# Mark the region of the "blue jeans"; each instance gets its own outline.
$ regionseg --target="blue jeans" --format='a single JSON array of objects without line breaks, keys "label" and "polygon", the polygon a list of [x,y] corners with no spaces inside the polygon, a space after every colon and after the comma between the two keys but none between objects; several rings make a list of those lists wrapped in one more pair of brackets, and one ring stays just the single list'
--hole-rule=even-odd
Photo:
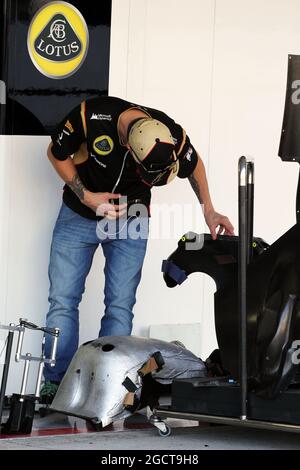
[{"label": "blue jeans", "polygon": [[[78,348],[79,334],[79,312],[78,307],[85,289],[85,280],[90,270],[94,254],[100,243],[105,257],[105,266],[104,270],[105,278],[105,311],[101,321],[99,336],[120,335],[131,335],[133,315],[132,310],[136,300],[136,291],[141,278],[141,274],[147,243],[147,238],[140,238],[134,239],[124,236],[133,221],[120,220],[120,234],[111,238],[99,239],[96,232],[97,221],[84,218],[73,211],[63,203],[54,229],[50,255],[49,272],[50,287],[49,296],[50,307],[47,317],[46,326],[50,328],[60,327],[60,336],[58,340],[57,357],[55,368],[45,364],[44,376],[46,380],[60,381],[68,367],[74,354]],[[45,355],[49,358],[52,338],[46,333]]]}]

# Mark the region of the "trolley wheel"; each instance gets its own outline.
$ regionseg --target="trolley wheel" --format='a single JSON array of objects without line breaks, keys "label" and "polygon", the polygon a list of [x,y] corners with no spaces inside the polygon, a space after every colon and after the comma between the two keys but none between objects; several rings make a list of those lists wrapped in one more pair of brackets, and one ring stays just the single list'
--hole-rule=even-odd
[{"label": "trolley wheel", "polygon": [[171,432],[171,428],[167,425],[165,425],[165,430],[158,429],[158,432],[161,437],[166,437],[170,436]]}]

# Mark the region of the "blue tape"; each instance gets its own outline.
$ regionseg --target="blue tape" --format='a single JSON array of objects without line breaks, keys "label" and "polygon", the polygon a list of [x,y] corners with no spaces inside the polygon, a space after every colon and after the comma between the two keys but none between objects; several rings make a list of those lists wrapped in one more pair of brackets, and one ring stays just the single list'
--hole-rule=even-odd
[{"label": "blue tape", "polygon": [[161,271],[166,274],[170,276],[179,285],[183,283],[187,278],[185,271],[180,268],[170,260],[163,260]]}]

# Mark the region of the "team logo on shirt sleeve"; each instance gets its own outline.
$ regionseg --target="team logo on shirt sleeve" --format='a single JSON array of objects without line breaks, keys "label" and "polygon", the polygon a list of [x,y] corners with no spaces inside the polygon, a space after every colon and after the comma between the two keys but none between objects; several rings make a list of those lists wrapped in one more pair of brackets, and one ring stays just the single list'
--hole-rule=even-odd
[{"label": "team logo on shirt sleeve", "polygon": [[66,123],[65,122],[65,126],[69,131],[70,133],[74,133],[74,129],[70,121],[68,119]]},{"label": "team logo on shirt sleeve", "polygon": [[104,135],[103,135],[96,138],[93,143],[93,148],[94,150],[98,155],[105,156],[109,154],[113,151],[114,145],[114,143],[110,136]]},{"label": "team logo on shirt sleeve", "polygon": [[193,149],[192,147],[189,147],[188,151],[186,153],[183,158],[189,161],[190,163],[192,159]]}]

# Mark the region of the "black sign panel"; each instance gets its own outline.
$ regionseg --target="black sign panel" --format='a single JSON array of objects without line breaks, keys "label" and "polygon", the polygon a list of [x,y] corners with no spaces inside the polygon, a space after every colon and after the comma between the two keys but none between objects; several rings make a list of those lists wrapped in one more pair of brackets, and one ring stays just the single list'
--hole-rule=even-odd
[{"label": "black sign panel", "polygon": [[65,2],[49,0],[4,0],[0,8],[0,33],[2,37],[0,53],[0,133],[20,135],[49,135],[66,114],[78,104],[90,96],[108,95],[111,15],[111,0],[73,0]]},{"label": "black sign panel", "polygon": [[287,84],[285,108],[279,152],[281,159],[285,161],[296,161],[300,162],[300,56],[296,55],[289,55]]}]

